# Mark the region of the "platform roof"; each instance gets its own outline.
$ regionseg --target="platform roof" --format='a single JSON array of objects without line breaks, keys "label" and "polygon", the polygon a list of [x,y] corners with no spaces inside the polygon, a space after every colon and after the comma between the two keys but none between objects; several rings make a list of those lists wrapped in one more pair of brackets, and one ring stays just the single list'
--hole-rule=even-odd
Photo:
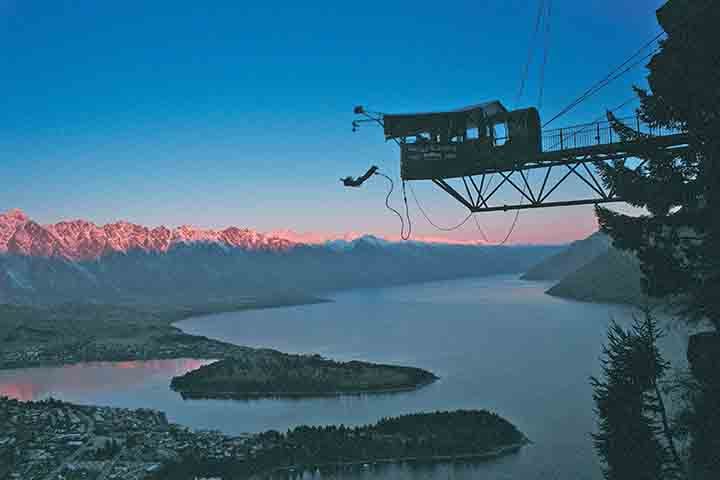
[{"label": "platform roof", "polygon": [[495,115],[508,112],[506,108],[499,101],[495,100],[453,110],[441,112],[431,112],[400,114],[384,114],[384,127],[386,139],[410,136],[427,132],[445,132],[461,134],[469,128],[475,128],[486,119]]}]

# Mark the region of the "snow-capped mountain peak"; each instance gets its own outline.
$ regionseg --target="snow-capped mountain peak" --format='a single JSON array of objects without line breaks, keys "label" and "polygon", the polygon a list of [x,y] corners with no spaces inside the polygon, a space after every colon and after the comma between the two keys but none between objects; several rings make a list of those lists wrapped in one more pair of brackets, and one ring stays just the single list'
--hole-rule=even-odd
[{"label": "snow-capped mountain peak", "polygon": [[0,213],[0,251],[6,250],[8,242],[15,233],[18,228],[28,222],[29,218],[20,210],[15,209],[3,214]]},{"label": "snow-capped mountain peak", "polygon": [[20,210],[12,210],[4,214],[0,214],[0,253],[50,257],[61,257],[71,260],[94,260],[105,254],[116,252],[126,253],[132,250],[163,253],[178,244],[211,243],[243,249],[281,251],[292,247],[296,243],[280,238],[261,234],[252,230],[235,227],[230,227],[223,230],[201,229],[186,225],[172,229],[162,226],[151,228],[125,221],[120,221],[100,226],[82,219],[61,222],[43,226],[33,221]]}]

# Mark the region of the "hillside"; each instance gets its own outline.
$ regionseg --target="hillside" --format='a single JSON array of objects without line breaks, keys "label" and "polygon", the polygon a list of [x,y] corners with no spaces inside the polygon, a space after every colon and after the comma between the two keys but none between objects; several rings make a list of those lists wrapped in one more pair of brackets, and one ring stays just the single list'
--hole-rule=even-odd
[{"label": "hillside", "polygon": [[546,259],[534,266],[525,273],[522,278],[526,280],[560,280],[591,262],[598,257],[607,253],[610,248],[610,240],[608,236],[600,232],[597,232],[585,239],[574,242],[557,254]]},{"label": "hillside", "polygon": [[[94,361],[124,361],[173,358],[216,359],[227,356],[244,354],[253,350],[203,337],[186,334],[171,325],[173,321],[192,315],[196,312],[182,310],[148,311],[118,306],[82,304],[53,305],[49,308],[11,305],[0,305],[0,369],[32,367]],[[224,306],[228,310],[234,306]]]},{"label": "hillside", "polygon": [[617,303],[636,304],[642,301],[641,280],[641,273],[637,258],[631,254],[611,247],[606,253],[599,256],[574,272],[566,276],[546,292],[550,295],[584,301],[608,303]]},{"label": "hillside", "polygon": [[589,302],[636,304],[642,300],[641,281],[641,273],[638,261],[633,254],[619,250],[612,246],[610,238],[601,232],[597,232],[587,238],[573,243],[560,252],[543,260],[525,273],[522,278],[526,280],[554,280],[558,282],[546,292],[550,295]]}]

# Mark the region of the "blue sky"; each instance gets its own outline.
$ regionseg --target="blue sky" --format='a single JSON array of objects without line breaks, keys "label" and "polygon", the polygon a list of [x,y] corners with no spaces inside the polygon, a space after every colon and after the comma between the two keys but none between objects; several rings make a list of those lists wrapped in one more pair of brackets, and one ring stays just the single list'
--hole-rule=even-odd
[{"label": "blue sky", "polygon": [[[80,217],[102,223],[122,218],[145,224],[220,226],[234,224],[265,230],[288,228],[300,231],[398,233],[397,220],[382,207],[387,186],[378,179],[359,191],[342,189],[337,178],[362,173],[372,163],[397,176],[398,153],[393,144],[385,144],[379,129],[368,128],[351,134],[352,106],[360,103],[382,111],[409,111],[454,108],[496,98],[513,108],[537,13],[537,1],[381,2],[240,2],[130,1],[124,2],[0,0],[0,42],[3,46],[0,116],[0,210],[19,207],[41,223]],[[636,50],[659,30],[653,13],[662,0],[589,0],[585,2],[553,0],[550,47],[541,117],[550,117]],[[591,207],[523,212],[515,241],[552,241],[554,237],[570,239],[594,228]],[[637,68],[554,125],[560,126],[592,120],[630,96],[632,84],[644,85],[645,69]],[[451,224],[465,215],[464,210],[427,184],[415,186],[423,204],[438,223]],[[513,215],[500,213],[478,217],[493,238],[503,237]],[[538,104],[538,59],[531,68],[522,106]],[[422,235],[439,235],[415,212],[415,229]],[[476,238],[478,233],[469,228],[453,234],[454,238]]]}]

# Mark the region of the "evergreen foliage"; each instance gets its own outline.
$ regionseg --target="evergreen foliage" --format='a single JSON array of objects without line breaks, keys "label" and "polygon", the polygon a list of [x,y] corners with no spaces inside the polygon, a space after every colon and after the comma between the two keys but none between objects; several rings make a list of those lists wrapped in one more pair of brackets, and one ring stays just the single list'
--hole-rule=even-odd
[{"label": "evergreen foliage", "polygon": [[636,316],[630,330],[626,330],[613,321],[608,330],[608,342],[603,351],[603,379],[592,378],[599,432],[593,435],[596,450],[605,464],[604,475],[607,480],[656,480],[676,478],[680,470],[680,463],[671,434],[662,396],[658,384],[669,367],[658,351],[657,342],[661,334],[652,315],[647,311],[642,319]]},{"label": "evergreen foliage", "polygon": [[[646,209],[649,213],[637,218],[597,206],[596,211],[602,230],[611,235],[617,247],[636,252],[641,262],[646,294],[657,297],[670,297],[681,302],[688,320],[707,319],[720,330],[720,203],[720,27],[720,3],[713,0],[669,0],[658,12],[658,19],[667,36],[649,65],[649,90],[636,89],[641,100],[640,117],[652,127],[683,130],[689,133],[689,149],[681,154],[659,150],[646,152],[641,159],[646,162],[637,172],[630,168],[625,160],[619,160],[610,165],[597,164],[606,186],[617,192],[632,205]],[[627,140],[642,140],[643,135],[608,115],[618,135]]]},{"label": "evergreen foliage", "polygon": [[492,457],[514,452],[527,442],[526,437],[511,423],[494,413],[484,410],[460,410],[456,411],[414,414],[382,419],[377,424],[358,427],[334,426],[301,426],[288,430],[285,434],[271,430],[258,435],[255,441],[259,448],[246,459],[215,462],[198,458],[187,457],[175,464],[167,465],[155,478],[173,478],[182,479],[211,474],[229,478],[265,478],[272,472],[285,469],[302,470],[306,467],[313,471],[315,467],[338,467],[348,464],[382,461],[387,462],[415,459],[422,460],[451,460],[455,458]]},{"label": "evergreen foliage", "polygon": [[[649,90],[637,89],[641,102],[640,117],[653,127],[677,129],[688,132],[690,148],[682,155],[653,150],[643,156],[644,167],[635,172],[628,168],[623,160],[610,165],[598,165],[605,184],[637,207],[645,208],[649,213],[640,217],[627,216],[601,207],[596,208],[601,229],[612,237],[617,247],[636,252],[644,275],[644,290],[649,295],[673,300],[683,306],[682,312],[688,321],[707,320],[720,332],[720,3],[715,0],[669,0],[658,12],[658,19],[667,36],[649,65]],[[692,479],[720,479],[717,447],[720,437],[720,422],[716,413],[720,404],[720,389],[716,388],[718,374],[714,373],[706,378],[697,378],[685,395],[690,399],[689,413],[681,421],[690,438],[689,474]],[[609,378],[607,384],[595,383],[602,435],[596,439],[598,450],[608,464],[609,478],[621,478],[627,463],[621,452],[615,452],[610,439],[623,444],[634,437],[620,437],[610,429],[614,411],[621,408],[606,389],[614,383]],[[643,472],[651,476],[659,466],[657,455],[653,455],[647,425],[637,425],[637,433],[645,439],[637,446],[647,449],[649,461]],[[620,137],[627,140],[642,140],[642,135],[608,115]],[[635,401],[638,406],[642,403],[631,383],[614,387]],[[611,335],[610,352],[622,345],[626,340],[616,329]],[[716,356],[717,352],[699,349],[695,354]],[[642,416],[634,415],[635,421],[643,424]]]},{"label": "evergreen foliage", "polygon": [[414,389],[432,382],[438,378],[433,373],[418,368],[370,363],[358,361],[338,362],[315,355],[292,355],[264,350],[257,355],[224,359],[172,379],[171,388],[190,398],[240,398],[277,395],[306,396],[345,393],[356,393]]}]

